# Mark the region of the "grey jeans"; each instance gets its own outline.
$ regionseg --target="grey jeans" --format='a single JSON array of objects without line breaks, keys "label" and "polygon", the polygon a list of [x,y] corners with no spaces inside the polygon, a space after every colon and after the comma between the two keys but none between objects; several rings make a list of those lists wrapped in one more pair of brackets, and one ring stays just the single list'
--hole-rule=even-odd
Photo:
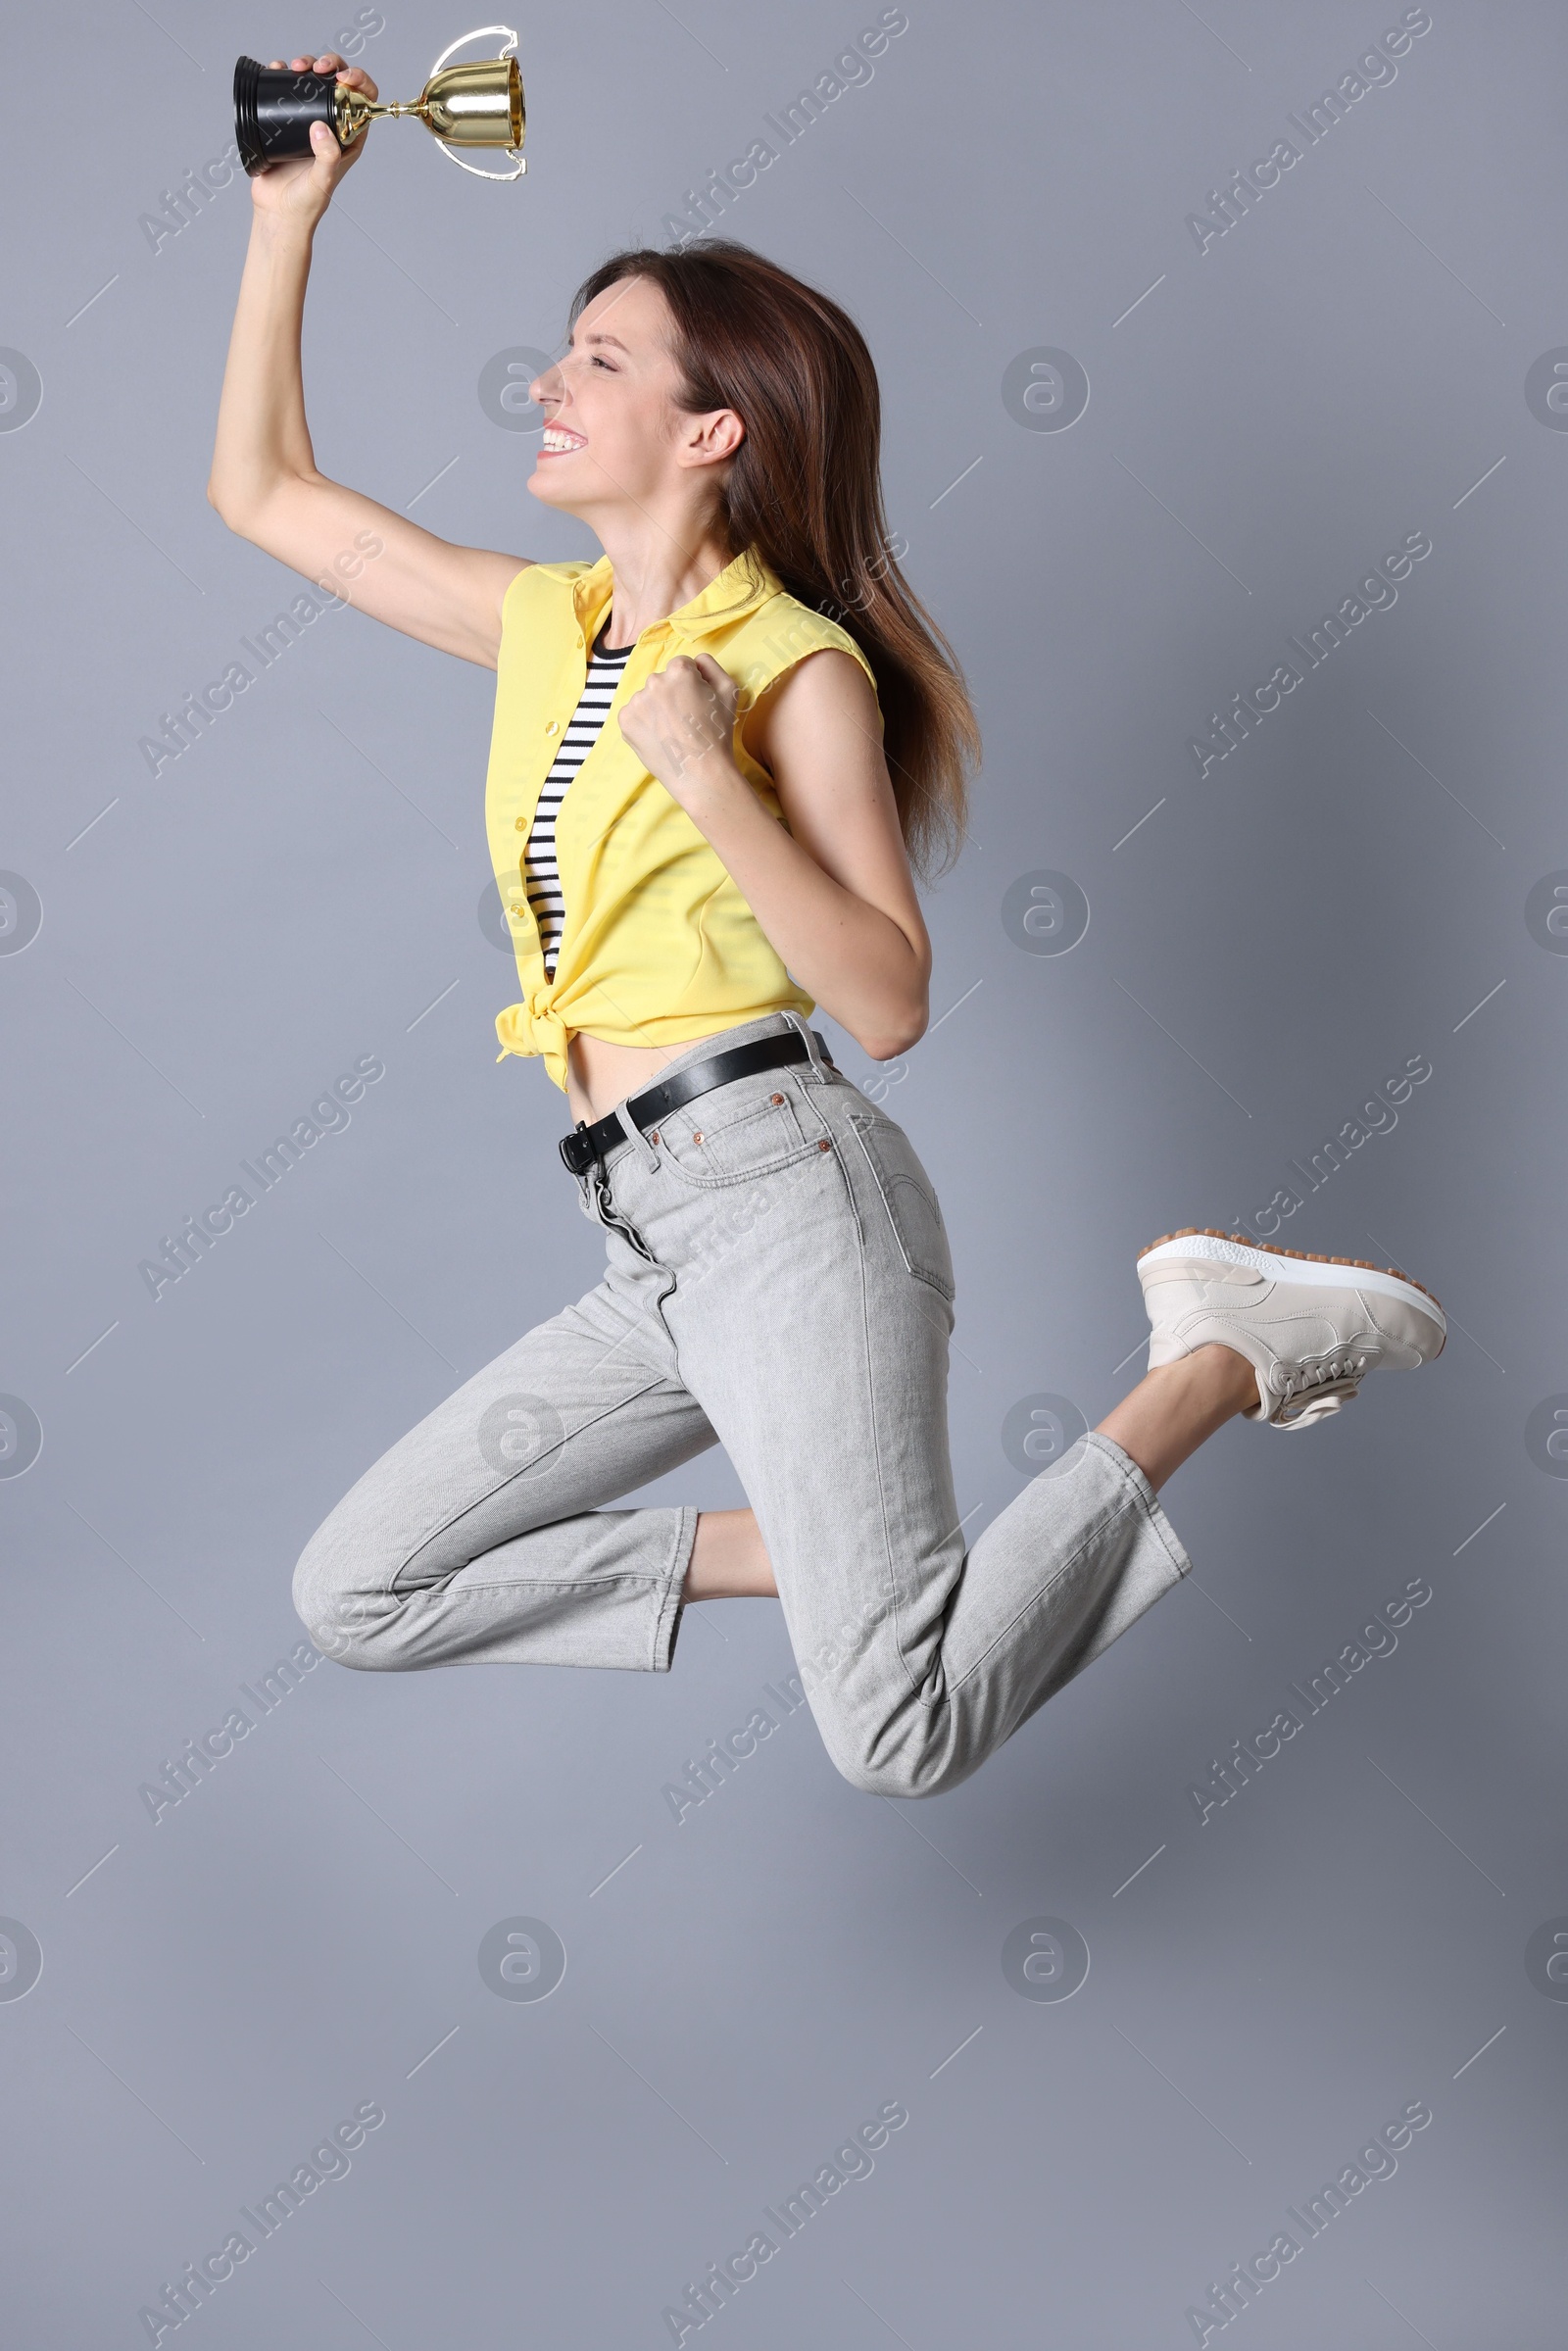
[{"label": "grey jeans", "polygon": [[[951,1478],[945,1391],[955,1285],[948,1240],[932,1185],[904,1131],[811,1048],[811,1060],[739,1079],[697,1099],[645,1139],[634,1126],[579,1185],[580,1206],[606,1228],[607,1269],[601,1284],[477,1372],[363,1475],[307,1545],[294,1577],[295,1605],[318,1647],[348,1665],[380,1671],[490,1662],[669,1669],[698,1512],[689,1505],[614,1509],[606,1505],[720,1442],[756,1513],[810,1708],[835,1767],[858,1788],[906,1797],[957,1785],[1191,1565],[1142,1470],[1108,1438],[1083,1437],[966,1544]],[[797,1015],[782,1011],[723,1032],[723,1047],[794,1027],[810,1035]],[[666,1065],[672,1071],[720,1048],[709,1037]]]}]

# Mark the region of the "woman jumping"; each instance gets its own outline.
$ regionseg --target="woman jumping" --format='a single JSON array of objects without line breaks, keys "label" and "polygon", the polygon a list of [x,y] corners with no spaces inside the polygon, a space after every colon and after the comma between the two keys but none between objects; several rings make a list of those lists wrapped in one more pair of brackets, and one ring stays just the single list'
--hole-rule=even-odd
[{"label": "woman jumping", "polygon": [[[605,1229],[605,1279],[478,1372],[366,1472],[309,1543],[295,1573],[295,1605],[323,1652],[371,1671],[494,1662],[669,1670],[685,1600],[776,1594],[817,1725],[835,1766],[858,1789],[909,1797],[954,1788],[1189,1569],[1154,1490],[1233,1415],[1298,1430],[1342,1407],[1372,1368],[1416,1368],[1445,1344],[1442,1308],[1400,1274],[1191,1230],[1156,1243],[1137,1262],[1152,1328],[1147,1378],[966,1544],[951,1482],[946,1387],[955,1277],[935,1191],[906,1134],[835,1065],[808,1018],[820,1004],[875,1061],[905,1053],[926,1030],[931,951],[911,876],[960,841],[979,734],[953,653],[902,577],[885,529],[879,475],[879,387],[865,341],[839,306],[748,249],[723,241],[615,255],[577,293],[568,350],[530,386],[546,422],[528,490],[594,532],[600,560],[548,563],[448,543],[318,471],[305,416],[300,331],[315,230],[356,155],[318,123],[313,157],[260,173],[208,494],[228,526],[314,580],[351,572],[358,609],[498,676],[486,806],[489,845],[522,992],[496,1019],[502,1053],[541,1057],[576,1122],[560,1147],[584,1211]],[[750,1508],[606,1507],[718,1442],[734,1463]],[[366,90],[374,83],[330,55],[291,61]]]}]

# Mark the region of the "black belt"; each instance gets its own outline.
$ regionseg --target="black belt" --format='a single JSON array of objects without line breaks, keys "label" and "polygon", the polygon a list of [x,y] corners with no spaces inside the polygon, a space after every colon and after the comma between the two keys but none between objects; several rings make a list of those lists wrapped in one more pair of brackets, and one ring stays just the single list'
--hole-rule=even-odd
[{"label": "black belt", "polygon": [[[808,1059],[807,1042],[797,1030],[786,1033],[758,1039],[696,1063],[627,1101],[625,1106],[634,1124],[644,1131],[695,1098],[740,1077]],[[559,1150],[565,1166],[575,1176],[581,1176],[615,1146],[628,1140],[621,1119],[612,1112],[591,1125],[580,1120],[573,1132],[561,1140]],[[833,1067],[827,1048],[818,1032],[810,1032],[824,1059]]]}]

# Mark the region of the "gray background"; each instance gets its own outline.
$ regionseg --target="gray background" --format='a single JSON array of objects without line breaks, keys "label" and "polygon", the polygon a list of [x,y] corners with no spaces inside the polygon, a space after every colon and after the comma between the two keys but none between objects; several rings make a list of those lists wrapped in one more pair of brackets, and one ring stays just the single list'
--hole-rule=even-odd
[{"label": "gray background", "polygon": [[[328,34],[265,5],[14,8],[4,39],[9,282],[0,333],[42,376],[38,414],[0,439],[8,700],[3,864],[39,894],[42,930],[1,964],[8,1249],[1,1386],[39,1417],[42,1454],[1,1488],[8,1832],[0,1906],[42,1944],[37,1985],[1,2009],[9,2344],[134,2344],[149,2305],[364,2099],[388,2120],[200,2312],[215,2346],[657,2345],[664,2310],[890,2099],[909,2123],[706,2328],[731,2347],[1191,2342],[1187,2311],[1410,2100],[1434,2123],[1245,2313],[1262,2346],[1560,2344],[1564,2006],[1526,1974],[1529,1935],[1568,1908],[1560,1828],[1563,1485],[1526,1450],[1530,1413],[1568,1385],[1560,1298],[1562,959],[1526,929],[1531,885],[1564,866],[1560,617],[1566,441],[1526,404],[1528,368],[1565,341],[1561,10],[1437,3],[1431,31],[1204,254],[1184,221],[1400,17],[1393,5],[909,5],[909,28],[732,210],[731,228],[853,308],[883,374],[889,514],[977,693],[988,748],[968,855],[930,897],[938,1026],[881,1079],[943,1194],[960,1278],[952,1418],[959,1500],[977,1529],[1019,1489],[1001,1430],[1020,1398],[1051,1392],[1097,1419],[1138,1371],[1137,1249],[1176,1225],[1245,1222],[1408,1055],[1434,1074],[1283,1229],[1292,1244],[1405,1264],[1460,1317],[1443,1360],[1298,1442],[1236,1423],[1166,1493],[1197,1574],[956,1792],[919,1805],[867,1799],[836,1778],[804,1710],[677,1827],[662,1789],[791,1667],[772,1604],[690,1611],[670,1677],[490,1671],[375,1678],[321,1665],[156,1826],[137,1791],[299,1639],[288,1576],[305,1538],[361,1469],[470,1371],[597,1278],[595,1239],[554,1155],[563,1106],[538,1069],[492,1058],[511,969],[478,922],[491,678],[345,612],[322,616],[194,750],[151,779],[136,743],[290,599],[299,583],[222,528],[202,495],[249,200],[241,178],[155,252],[140,217],[227,141],[231,58]],[[305,341],[318,462],[445,535],[549,558],[594,550],[521,491],[533,443],[486,416],[475,385],[499,349],[558,346],[576,279],[756,136],[876,9],[606,3],[523,24],[530,174],[506,192],[459,178],[416,125],[381,125],[320,234]],[[336,1133],[155,1304],[136,1266],[363,1053],[387,1069]],[[1413,1576],[1434,1597],[1256,1782],[1200,1827],[1188,1786]],[[1412,531],[1434,552],[1238,752],[1200,780],[1187,739]],[[475,1961],[487,1930],[526,1914],[563,1937],[566,1976],[541,2005],[494,1997]],[[1021,953],[1000,918],[1008,886],[1036,868],[1071,874],[1093,918],[1069,955]],[[1020,1998],[1001,1970],[1006,1935],[1050,1915],[1087,1938],[1090,1977],[1064,2005]],[[1041,346],[1072,353],[1093,390],[1071,430],[1022,429],[1002,399],[1008,364]],[[363,57],[390,95],[412,96],[462,17],[395,0]],[[653,1492],[716,1506],[742,1498],[716,1453]]]}]

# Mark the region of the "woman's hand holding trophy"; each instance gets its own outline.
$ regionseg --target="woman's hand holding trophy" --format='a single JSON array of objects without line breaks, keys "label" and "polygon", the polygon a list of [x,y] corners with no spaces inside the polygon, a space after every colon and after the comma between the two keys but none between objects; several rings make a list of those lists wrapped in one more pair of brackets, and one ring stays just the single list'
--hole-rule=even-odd
[{"label": "woman's hand holding trophy", "polygon": [[[279,156],[252,173],[253,204],[257,211],[312,227],[320,219],[343,176],[359,159],[364,149],[366,124],[348,146],[343,146],[325,117],[319,114],[303,127],[309,142],[309,154]],[[362,68],[350,66],[335,52],[313,57],[297,56],[292,61],[272,60],[269,72],[339,83],[373,103],[378,97],[377,85]]]}]

